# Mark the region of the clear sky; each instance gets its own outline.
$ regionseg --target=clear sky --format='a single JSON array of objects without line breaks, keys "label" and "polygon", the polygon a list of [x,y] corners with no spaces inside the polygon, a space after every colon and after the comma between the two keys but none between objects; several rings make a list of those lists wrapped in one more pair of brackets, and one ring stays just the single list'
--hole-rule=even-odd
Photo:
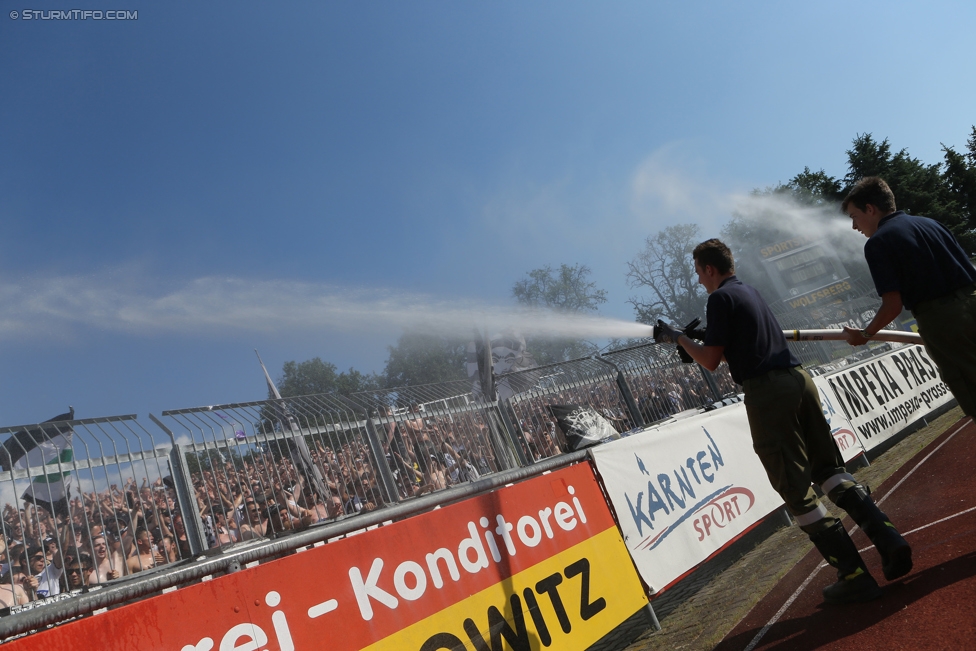
[{"label": "clear sky", "polygon": [[258,347],[273,376],[285,361],[321,357],[343,368],[382,371],[387,349],[412,314],[437,306],[508,305],[513,283],[541,265],[586,264],[609,297],[603,314],[631,320],[625,271],[646,236],[671,224],[694,221],[711,237],[729,217],[729,197],[787,180],[806,166],[843,177],[846,151],[855,135],[870,132],[930,164],[941,160],[940,142],[962,149],[975,122],[976,4],[969,2],[478,2],[415,0],[407,2],[195,1],[86,3],[89,10],[137,10],[137,20],[44,20],[34,12],[77,8],[78,3],[3,1],[0,30],[0,426],[38,422],[74,406],[78,417],[96,417],[262,399],[267,392],[252,350]]}]

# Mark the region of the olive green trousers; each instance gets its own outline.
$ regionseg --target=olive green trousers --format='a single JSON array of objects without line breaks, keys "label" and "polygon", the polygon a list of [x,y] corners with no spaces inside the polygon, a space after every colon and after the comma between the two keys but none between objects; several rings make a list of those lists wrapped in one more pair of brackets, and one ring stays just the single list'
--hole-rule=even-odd
[{"label": "olive green trousers", "polygon": [[[772,371],[762,376],[746,380],[743,384],[746,409],[755,451],[762,463],[772,486],[783,499],[789,511],[806,532],[812,534],[831,527],[836,521],[820,503],[812,483],[822,484],[835,475],[846,475],[843,461],[824,416],[818,391],[807,371],[797,368]],[[854,484],[851,477],[832,481],[828,496],[834,501]]]}]

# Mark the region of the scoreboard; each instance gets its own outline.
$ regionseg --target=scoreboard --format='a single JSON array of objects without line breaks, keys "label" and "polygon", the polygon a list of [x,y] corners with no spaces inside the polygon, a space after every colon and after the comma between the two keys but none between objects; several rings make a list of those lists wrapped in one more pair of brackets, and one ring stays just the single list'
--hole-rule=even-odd
[{"label": "scoreboard", "polygon": [[760,253],[767,271],[782,300],[793,302],[797,299],[849,278],[849,275],[832,247],[824,240],[811,242],[800,239],[792,239],[761,248]]}]

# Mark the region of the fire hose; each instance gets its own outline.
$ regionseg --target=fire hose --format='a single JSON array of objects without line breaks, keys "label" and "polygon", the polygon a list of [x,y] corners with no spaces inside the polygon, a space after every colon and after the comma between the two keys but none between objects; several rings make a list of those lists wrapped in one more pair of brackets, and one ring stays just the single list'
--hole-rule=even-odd
[{"label": "fire hose", "polygon": [[[784,330],[783,333],[788,341],[846,340],[845,330],[835,329],[809,329],[797,330]],[[880,341],[915,344],[921,345],[925,342],[919,334],[901,331],[887,330],[881,330],[870,337],[870,341]]]},{"label": "fire hose", "polygon": [[[782,331],[787,341],[824,341],[829,340],[846,341],[847,337],[845,331],[841,329],[795,329]],[[881,330],[870,337],[870,341],[880,341],[923,345],[924,341],[919,334],[910,332],[891,330]],[[700,326],[701,320],[698,317],[679,331],[692,339],[705,340],[705,331]],[[690,363],[694,361],[688,353],[679,345],[678,352],[683,362]],[[667,327],[660,319],[654,329],[655,340],[660,328]]]}]

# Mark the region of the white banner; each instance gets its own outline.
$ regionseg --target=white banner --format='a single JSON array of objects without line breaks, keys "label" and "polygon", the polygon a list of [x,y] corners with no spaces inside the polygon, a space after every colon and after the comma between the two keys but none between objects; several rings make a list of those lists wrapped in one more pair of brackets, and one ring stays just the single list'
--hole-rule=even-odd
[{"label": "white banner", "polygon": [[742,403],[699,415],[593,448],[592,455],[617,516],[624,540],[645,583],[655,592],[661,590],[735,539],[764,517],[782,505],[782,500],[771,487],[764,469],[754,451],[744,407]]},{"label": "white banner", "polygon": [[824,415],[830,427],[831,431],[845,464],[866,451],[862,441],[858,438],[850,422],[841,410],[826,381],[823,377],[813,377],[814,383],[820,395],[821,405]]},{"label": "white banner", "polygon": [[953,396],[942,380],[938,368],[921,345],[905,346],[891,352],[815,379],[822,396],[831,398],[832,406],[839,409],[850,423],[865,450],[871,450],[921,418],[953,400]]}]

